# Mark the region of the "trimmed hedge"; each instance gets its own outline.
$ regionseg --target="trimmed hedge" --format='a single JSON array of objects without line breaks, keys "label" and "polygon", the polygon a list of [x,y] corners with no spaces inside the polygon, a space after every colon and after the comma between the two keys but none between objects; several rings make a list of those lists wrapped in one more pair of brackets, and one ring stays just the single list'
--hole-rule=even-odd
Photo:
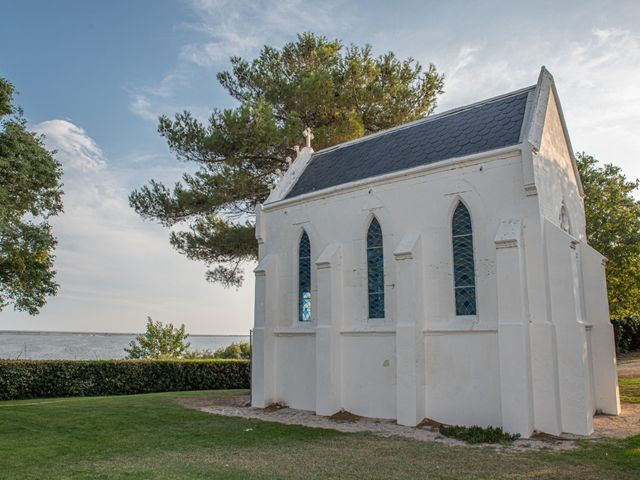
[{"label": "trimmed hedge", "polygon": [[207,360],[105,360],[101,361],[33,360],[0,360],[0,400],[52,397],[117,395],[171,391],[250,388],[250,362],[246,360],[231,360],[209,359]]}]

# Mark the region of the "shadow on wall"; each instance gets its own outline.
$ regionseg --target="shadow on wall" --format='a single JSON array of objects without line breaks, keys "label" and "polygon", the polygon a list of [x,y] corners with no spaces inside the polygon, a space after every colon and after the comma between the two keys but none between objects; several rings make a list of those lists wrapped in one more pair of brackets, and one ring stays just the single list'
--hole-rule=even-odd
[{"label": "shadow on wall", "polygon": [[586,241],[585,220],[578,188],[574,180],[572,170],[568,170],[556,160],[550,159],[540,154],[536,160],[538,172],[537,182],[539,182],[538,193],[542,214],[550,221],[561,228],[561,210],[564,204],[568,215],[569,232],[573,237]]}]

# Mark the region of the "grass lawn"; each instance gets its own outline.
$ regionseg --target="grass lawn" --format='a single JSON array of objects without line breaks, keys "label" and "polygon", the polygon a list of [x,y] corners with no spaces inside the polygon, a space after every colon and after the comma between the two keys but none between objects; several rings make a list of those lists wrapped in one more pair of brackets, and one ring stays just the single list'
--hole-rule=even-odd
[{"label": "grass lawn", "polygon": [[640,377],[621,377],[619,379],[620,397],[622,402],[633,403],[640,403]]},{"label": "grass lawn", "polygon": [[283,478],[326,479],[330,478],[405,479],[479,478],[640,479],[640,436],[624,440],[586,441],[576,450],[565,452],[523,452],[499,453],[491,447],[452,447],[433,442],[419,442],[402,438],[384,438],[368,434],[352,434],[252,420],[216,416],[182,407],[175,401],[181,397],[208,394],[212,392],[187,392],[115,397],[53,399],[0,402],[0,479],[266,479]]}]

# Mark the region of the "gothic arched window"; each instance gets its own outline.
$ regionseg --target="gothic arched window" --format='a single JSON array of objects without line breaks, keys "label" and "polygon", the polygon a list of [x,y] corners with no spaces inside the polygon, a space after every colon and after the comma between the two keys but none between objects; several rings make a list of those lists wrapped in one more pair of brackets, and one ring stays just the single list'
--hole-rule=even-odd
[{"label": "gothic arched window", "polygon": [[369,226],[367,234],[367,265],[368,287],[368,302],[369,318],[384,318],[385,311],[384,298],[384,269],[383,246],[383,239],[380,224],[374,216]]},{"label": "gothic arched window", "polygon": [[311,308],[311,249],[309,237],[304,231],[299,243],[298,268],[298,320],[304,322],[312,321]]},{"label": "gothic arched window", "polygon": [[561,206],[559,218],[560,228],[564,231],[569,234],[571,234],[571,225],[567,209],[564,203]]},{"label": "gothic arched window", "polygon": [[476,315],[476,298],[473,238],[471,218],[468,209],[461,201],[456,208],[452,221],[453,260],[454,272],[455,300],[456,315],[460,316],[467,315]]}]

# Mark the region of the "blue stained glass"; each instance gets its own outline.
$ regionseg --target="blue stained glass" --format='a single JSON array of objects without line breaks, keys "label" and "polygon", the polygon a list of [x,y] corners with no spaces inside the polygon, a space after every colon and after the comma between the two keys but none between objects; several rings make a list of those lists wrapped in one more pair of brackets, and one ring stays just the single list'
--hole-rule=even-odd
[{"label": "blue stained glass", "polygon": [[298,301],[298,309],[299,321],[307,322],[312,320],[311,309],[311,250],[309,237],[305,231],[300,240],[299,249],[298,268],[298,280],[299,284]]},{"label": "blue stained glass", "polygon": [[371,222],[367,234],[367,265],[368,287],[368,296],[369,318],[384,318],[385,309],[384,300],[384,268],[383,245],[383,240],[381,228],[379,222],[374,218]]},{"label": "blue stained glass", "polygon": [[475,266],[473,248],[473,239],[471,218],[468,210],[463,203],[459,203],[454,213],[452,221],[453,259],[454,275],[455,295],[456,315],[476,315]]},{"label": "blue stained glass", "polygon": [[456,287],[456,315],[476,315],[476,308],[475,287]]},{"label": "blue stained glass", "polygon": [[301,321],[311,321],[312,317],[311,316],[311,292],[305,292],[302,294],[301,315]]},{"label": "blue stained glass", "polygon": [[475,281],[474,263],[473,252],[472,235],[464,235],[466,236],[454,237],[453,240],[454,264],[454,271],[455,285],[464,286],[474,285]]},{"label": "blue stained glass", "polygon": [[472,234],[471,218],[467,208],[463,203],[459,203],[454,213],[452,224],[452,232],[453,236],[462,235],[468,235]]}]

